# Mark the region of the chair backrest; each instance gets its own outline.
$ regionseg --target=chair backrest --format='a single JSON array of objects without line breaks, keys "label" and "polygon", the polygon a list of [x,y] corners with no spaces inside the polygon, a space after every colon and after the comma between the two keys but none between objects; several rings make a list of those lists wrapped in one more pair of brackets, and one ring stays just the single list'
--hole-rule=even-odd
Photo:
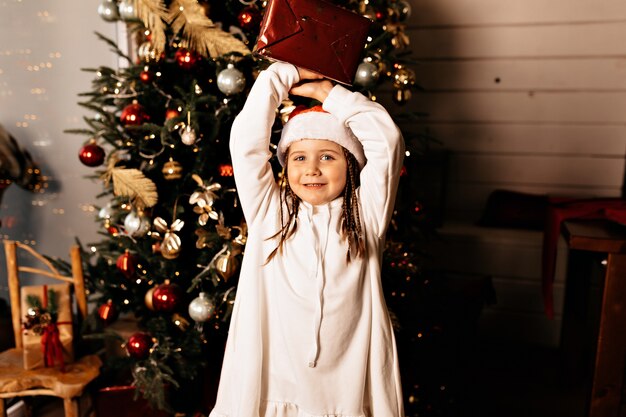
[{"label": "chair backrest", "polygon": [[[69,276],[61,274],[54,265],[30,246],[17,242],[9,240],[4,240],[4,246],[6,258],[8,281],[10,296],[11,310],[13,329],[16,348],[22,348],[22,317],[20,297],[20,283],[19,279],[21,273],[27,273],[46,276],[58,280],[72,284],[80,316],[84,319],[87,315],[87,302],[84,283],[84,277],[80,247],[76,245],[71,246],[70,250],[72,275]],[[21,249],[29,253],[44,264],[47,269],[35,268],[27,266],[21,266],[18,264],[17,249]]]}]

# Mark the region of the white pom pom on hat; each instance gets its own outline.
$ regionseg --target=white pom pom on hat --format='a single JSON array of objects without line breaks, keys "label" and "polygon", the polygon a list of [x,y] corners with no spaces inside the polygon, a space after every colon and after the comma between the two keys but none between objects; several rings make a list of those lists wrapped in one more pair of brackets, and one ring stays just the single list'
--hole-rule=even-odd
[{"label": "white pom pom on hat", "polygon": [[336,143],[344,147],[356,158],[361,170],[367,162],[362,145],[349,128],[343,124],[334,116],[324,110],[320,104],[311,108],[301,107],[296,108],[291,114],[282,131],[280,140],[278,144],[277,155],[279,161],[282,166],[285,166],[285,158],[289,147],[293,142],[308,139],[328,140]]}]

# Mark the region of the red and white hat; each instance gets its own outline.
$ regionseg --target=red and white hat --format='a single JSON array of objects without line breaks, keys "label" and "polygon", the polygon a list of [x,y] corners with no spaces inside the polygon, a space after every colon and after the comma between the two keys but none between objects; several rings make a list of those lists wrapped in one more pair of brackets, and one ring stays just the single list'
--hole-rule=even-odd
[{"label": "red and white hat", "polygon": [[302,107],[296,108],[290,115],[288,122],[284,125],[279,143],[278,142],[277,156],[281,165],[285,167],[285,160],[287,151],[289,147],[293,142],[307,139],[315,139],[332,141],[344,147],[356,158],[361,170],[365,164],[366,159],[361,142],[355,136],[349,128],[342,123],[333,115],[323,110],[321,104],[310,108]]}]

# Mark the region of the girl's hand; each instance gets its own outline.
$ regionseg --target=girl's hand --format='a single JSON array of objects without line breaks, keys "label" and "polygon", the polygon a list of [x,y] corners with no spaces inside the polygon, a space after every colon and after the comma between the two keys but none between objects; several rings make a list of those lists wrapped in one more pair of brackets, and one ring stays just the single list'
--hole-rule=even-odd
[{"label": "girl's hand", "polygon": [[300,79],[300,82],[292,87],[290,91],[290,94],[311,98],[323,103],[333,86],[331,82],[318,73],[300,67],[296,67],[298,71]]},{"label": "girl's hand", "polygon": [[305,80],[311,80],[322,79],[325,78],[321,75],[317,73],[310,70],[299,67],[296,67],[299,75],[300,81],[301,83]]},{"label": "girl's hand", "polygon": [[325,79],[321,79],[321,80],[302,82],[295,85],[290,89],[290,94],[311,98],[323,103],[332,89],[333,85],[329,80]]}]

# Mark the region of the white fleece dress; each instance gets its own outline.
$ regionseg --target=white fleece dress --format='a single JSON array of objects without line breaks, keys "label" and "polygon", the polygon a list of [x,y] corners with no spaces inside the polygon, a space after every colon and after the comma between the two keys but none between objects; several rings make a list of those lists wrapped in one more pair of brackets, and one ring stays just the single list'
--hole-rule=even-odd
[{"label": "white fleece dress", "polygon": [[287,97],[290,87],[299,81],[297,69],[289,64],[275,63],[259,75],[241,112],[233,123],[230,144],[236,184],[249,232],[227,343],[216,405],[209,417],[404,417],[399,371],[395,341],[381,286],[380,267],[386,229],[392,212],[404,150],[400,132],[384,109],[360,94],[335,85],[322,107],[348,125],[362,143],[368,160],[360,175],[360,207],[368,256],[346,263],[347,242],[340,235],[341,198],[320,206],[300,203],[297,232],[285,242],[283,250],[265,265],[267,257],[277,244],[277,239],[268,239],[280,229],[279,191],[270,164],[269,138],[278,105]]}]

